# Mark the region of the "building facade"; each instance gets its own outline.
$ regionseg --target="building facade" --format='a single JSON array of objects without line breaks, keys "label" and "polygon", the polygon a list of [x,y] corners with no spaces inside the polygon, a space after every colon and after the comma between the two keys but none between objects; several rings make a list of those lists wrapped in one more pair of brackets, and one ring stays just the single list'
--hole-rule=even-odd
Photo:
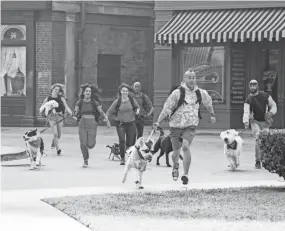
[{"label": "building facade", "polygon": [[190,68],[196,72],[199,87],[206,89],[212,97],[217,118],[217,123],[212,126],[207,111],[202,107],[202,119],[199,127],[206,128],[243,128],[242,120],[243,104],[248,94],[248,82],[252,79],[257,79],[260,84],[260,89],[265,91],[272,95],[278,106],[278,112],[274,119],[273,128],[285,128],[285,3],[269,1],[263,2],[250,1],[244,2],[188,1],[155,1],[155,44],[154,67],[154,91],[155,119],[159,113],[172,85],[181,83],[184,72]]},{"label": "building facade", "polygon": [[[82,1],[47,1],[29,2],[1,1],[1,8],[1,100],[1,126],[31,126],[44,123],[44,119],[39,115],[39,108],[44,99],[50,92],[52,84],[58,82],[66,85],[68,104],[72,109],[78,99],[79,88],[82,83],[96,83],[103,90],[102,95],[103,107],[104,111],[109,106],[116,95],[117,88],[122,81],[131,84],[137,81],[141,82],[145,93],[152,98],[153,88],[154,12],[154,4],[150,2]],[[72,119],[66,122],[72,124]]]}]

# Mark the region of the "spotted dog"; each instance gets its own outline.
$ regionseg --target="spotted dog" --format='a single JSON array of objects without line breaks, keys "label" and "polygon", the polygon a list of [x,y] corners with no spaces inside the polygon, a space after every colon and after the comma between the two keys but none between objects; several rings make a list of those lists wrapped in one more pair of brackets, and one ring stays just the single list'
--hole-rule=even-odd
[{"label": "spotted dog", "polygon": [[229,166],[232,171],[235,171],[238,167],[240,164],[240,155],[242,151],[243,141],[239,134],[236,130],[232,129],[231,129],[221,132],[220,136],[221,138],[224,142],[224,153],[229,163]]},{"label": "spotted dog", "polygon": [[152,155],[150,152],[151,149],[154,141],[150,140],[147,142],[145,142],[143,137],[141,137],[136,141],[135,145],[131,146],[126,152],[128,159],[127,159],[123,177],[122,183],[125,183],[128,173],[131,169],[132,169],[136,170],[137,174],[137,180],[135,181],[137,189],[143,189],[142,182],[142,176],[144,171],[146,171],[147,163],[151,161],[152,159]]},{"label": "spotted dog", "polygon": [[24,140],[26,145],[26,151],[28,155],[30,158],[30,168],[28,169],[32,170],[36,169],[38,167],[42,166],[42,161],[44,153],[44,144],[43,140],[37,133],[37,129],[33,129],[25,133],[25,134],[23,137]]}]

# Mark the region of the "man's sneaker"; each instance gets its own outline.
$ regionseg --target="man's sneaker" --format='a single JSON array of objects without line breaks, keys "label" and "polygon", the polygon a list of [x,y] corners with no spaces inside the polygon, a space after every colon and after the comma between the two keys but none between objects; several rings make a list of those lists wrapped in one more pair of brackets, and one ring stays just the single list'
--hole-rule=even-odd
[{"label": "man's sneaker", "polygon": [[261,162],[260,161],[256,161],[255,165],[255,169],[261,169]]},{"label": "man's sneaker", "polygon": [[61,155],[61,149],[59,149],[58,151],[57,149],[57,154],[60,155]]},{"label": "man's sneaker", "polygon": [[174,181],[177,181],[179,176],[179,164],[177,164],[177,165],[173,167],[172,174],[172,176]]},{"label": "man's sneaker", "polygon": [[189,180],[188,177],[189,176],[183,175],[181,178],[183,185],[187,185]]}]

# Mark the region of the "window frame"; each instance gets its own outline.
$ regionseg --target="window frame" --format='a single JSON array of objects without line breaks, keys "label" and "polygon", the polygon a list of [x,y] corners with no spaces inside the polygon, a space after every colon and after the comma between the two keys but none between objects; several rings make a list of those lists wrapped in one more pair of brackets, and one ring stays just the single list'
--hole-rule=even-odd
[{"label": "window frame", "polygon": [[[223,47],[224,53],[224,61],[223,76],[222,81],[223,101],[221,102],[213,102],[213,105],[218,109],[224,109],[229,108],[229,96],[228,98],[229,93],[227,89],[230,78],[229,72],[230,70],[230,61],[229,44],[223,43],[210,43],[204,44],[200,43],[196,43],[194,44],[179,44],[178,54],[179,54],[178,60],[179,60],[178,68],[179,82],[179,83],[183,80],[184,70],[184,61],[183,52],[185,48],[191,47],[195,48],[204,47],[212,47],[210,46],[217,47]],[[226,77],[229,75],[229,78]]]}]

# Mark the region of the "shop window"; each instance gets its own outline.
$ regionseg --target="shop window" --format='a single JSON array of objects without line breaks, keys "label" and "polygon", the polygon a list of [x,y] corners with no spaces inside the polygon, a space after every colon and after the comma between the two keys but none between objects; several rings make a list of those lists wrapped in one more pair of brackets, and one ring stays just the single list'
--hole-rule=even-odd
[{"label": "shop window", "polygon": [[115,96],[117,92],[120,83],[121,67],[121,56],[119,55],[107,54],[98,54],[98,60],[97,83],[100,88],[103,89],[102,93],[102,97],[110,98]]},{"label": "shop window", "polygon": [[1,96],[26,96],[26,47],[1,47],[1,77],[2,81],[1,86]]},{"label": "shop window", "polygon": [[190,67],[196,73],[197,83],[200,88],[207,90],[212,99],[214,103],[225,103],[224,90],[224,67],[225,51],[224,47],[218,46],[207,46],[203,47],[186,47],[182,49],[183,73],[185,73]]},{"label": "shop window", "polygon": [[0,90],[1,96],[26,96],[26,47],[25,43],[26,37],[26,29],[24,25],[1,25],[1,71],[0,76],[1,86]]}]

